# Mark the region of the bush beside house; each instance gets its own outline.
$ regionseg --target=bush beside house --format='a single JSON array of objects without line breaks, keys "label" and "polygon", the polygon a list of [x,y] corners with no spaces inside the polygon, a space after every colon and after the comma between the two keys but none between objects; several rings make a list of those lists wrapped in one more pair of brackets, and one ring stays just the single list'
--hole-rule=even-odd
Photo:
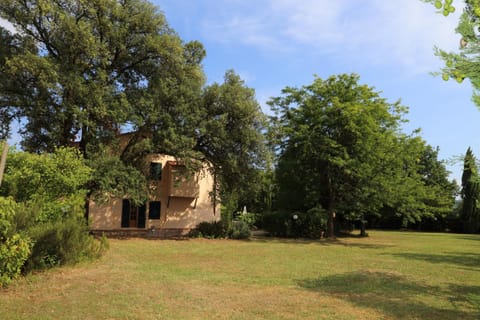
[{"label": "bush beside house", "polygon": [[84,187],[90,179],[90,170],[77,150],[66,148],[59,148],[54,153],[41,155],[24,152],[14,151],[9,154],[4,179],[0,189],[0,285],[6,285],[22,272],[74,263],[87,259],[98,257],[106,247],[105,241],[99,241],[90,236],[88,227],[83,219],[84,201],[86,194]]}]

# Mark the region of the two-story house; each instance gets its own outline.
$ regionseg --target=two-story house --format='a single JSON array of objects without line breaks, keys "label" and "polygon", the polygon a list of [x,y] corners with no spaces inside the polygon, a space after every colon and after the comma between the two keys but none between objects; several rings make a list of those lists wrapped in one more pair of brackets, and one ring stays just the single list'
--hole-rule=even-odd
[{"label": "two-story house", "polygon": [[140,206],[134,205],[127,197],[121,198],[114,198],[106,203],[97,204],[91,200],[89,207],[89,216],[91,229],[95,234],[104,232],[112,234],[129,235],[146,235],[162,237],[180,236],[186,234],[199,223],[205,221],[211,222],[220,220],[220,206],[211,200],[214,181],[206,163],[201,169],[193,173],[187,171],[185,166],[177,162],[173,156],[158,154],[153,154],[146,157],[146,162],[149,166],[149,177],[148,175],[150,193],[148,201]]}]

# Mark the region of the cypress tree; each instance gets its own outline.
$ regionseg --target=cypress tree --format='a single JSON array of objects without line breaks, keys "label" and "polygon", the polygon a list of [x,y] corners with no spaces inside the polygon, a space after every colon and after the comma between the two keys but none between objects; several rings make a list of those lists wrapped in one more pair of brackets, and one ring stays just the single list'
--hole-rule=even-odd
[{"label": "cypress tree", "polygon": [[477,208],[477,202],[479,198],[479,180],[475,157],[470,147],[469,147],[464,158],[464,168],[462,176],[462,188],[461,192],[462,202],[461,218],[464,225],[464,231],[468,233],[476,233],[479,229],[479,216]]}]

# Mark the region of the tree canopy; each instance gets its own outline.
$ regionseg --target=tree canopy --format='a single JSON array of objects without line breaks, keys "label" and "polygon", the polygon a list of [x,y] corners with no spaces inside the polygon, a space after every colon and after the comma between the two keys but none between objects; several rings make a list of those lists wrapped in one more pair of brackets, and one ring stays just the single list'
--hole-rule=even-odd
[{"label": "tree canopy", "polygon": [[470,233],[474,233],[478,231],[480,227],[480,218],[478,204],[477,204],[480,198],[480,185],[477,166],[476,159],[471,148],[468,148],[464,158],[464,167],[462,177],[462,183],[461,196],[462,200],[461,213],[461,218],[464,225],[464,231]]},{"label": "tree canopy", "polygon": [[[325,79],[316,78],[312,84],[297,88],[287,88],[282,91],[283,96],[272,99],[270,103],[277,113],[274,129],[278,145],[278,160],[277,177],[280,189],[279,206],[287,209],[306,211],[317,206],[327,210],[329,218],[329,235],[333,236],[334,221],[336,217],[353,220],[363,220],[366,214],[378,214],[382,208],[390,207],[407,221],[417,221],[427,212],[427,197],[432,197],[432,189],[426,189],[429,174],[436,171],[427,167],[428,153],[436,159],[436,152],[427,148],[421,138],[402,134],[400,128],[406,109],[398,103],[389,103],[370,87],[359,84],[359,76],[343,74]],[[453,201],[453,194],[442,194]],[[439,206],[452,206],[453,202]],[[425,162],[425,167],[420,164],[422,158]],[[426,171],[422,176],[421,168]]]},{"label": "tree canopy", "polygon": [[[12,54],[7,51],[3,74],[14,83],[15,92],[1,92],[5,100],[1,112],[22,117],[26,122],[23,132],[23,146],[30,151],[52,151],[55,146],[65,146],[75,140],[80,140],[83,152],[91,144],[110,139],[124,126],[130,125],[137,130],[145,126],[165,125],[158,116],[161,112],[185,106],[185,99],[177,99],[193,90],[200,90],[203,83],[203,75],[200,64],[205,52],[198,42],[184,43],[168,25],[164,16],[150,3],[142,0],[122,1],[107,0],[85,1],[29,1],[7,0],[0,5],[0,16],[11,22],[20,33],[14,37],[17,43],[16,47],[25,48]],[[10,33],[2,29],[2,41],[12,44]]]},{"label": "tree canopy", "polygon": [[[455,32],[460,35],[459,42],[460,45],[459,52],[449,52],[445,51],[440,48],[436,48],[436,54],[445,62],[445,66],[442,70],[442,78],[445,80],[453,79],[460,83],[469,78],[473,88],[473,101],[480,108],[480,74],[478,64],[480,53],[480,40],[479,36],[480,24],[480,2],[476,0],[464,0],[465,6],[460,18]],[[446,16],[455,11],[452,0],[423,0],[433,4]]]},{"label": "tree canopy", "polygon": [[223,194],[235,194],[236,198],[242,197],[257,178],[258,170],[264,168],[264,136],[262,132],[266,125],[264,116],[256,99],[254,90],[245,86],[241,78],[231,70],[226,72],[223,84],[214,83],[210,86],[206,87],[202,95],[202,105],[200,109],[204,110],[195,150],[202,154],[202,158],[212,164],[216,174],[222,177],[220,189]]},{"label": "tree canopy", "polygon": [[[206,51],[199,41],[184,42],[168,24],[164,15],[154,6],[146,0],[119,1],[115,0],[35,1],[7,0],[0,3],[0,17],[7,19],[19,32],[13,35],[5,29],[0,29],[0,47],[1,74],[5,80],[0,85],[0,115],[2,122],[1,135],[8,135],[12,119],[22,119],[22,145],[25,150],[36,152],[52,152],[57,146],[70,146],[75,140],[94,172],[90,189],[110,192],[114,194],[131,194],[139,201],[146,197],[145,180],[141,176],[141,160],[147,153],[165,153],[174,155],[186,161],[190,159],[207,160],[212,163],[219,180],[230,186],[241,179],[248,170],[257,164],[262,116],[254,94],[233,71],[227,71],[224,84],[206,87],[202,64]],[[120,147],[118,137],[121,132],[132,132],[127,147]]]}]

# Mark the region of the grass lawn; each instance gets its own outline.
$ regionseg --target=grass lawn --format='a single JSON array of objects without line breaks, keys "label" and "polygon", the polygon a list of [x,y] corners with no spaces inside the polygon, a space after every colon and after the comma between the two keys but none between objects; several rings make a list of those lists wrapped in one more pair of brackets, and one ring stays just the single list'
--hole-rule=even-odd
[{"label": "grass lawn", "polygon": [[195,239],[176,241],[132,239],[110,241],[110,249],[102,259],[93,263],[55,269],[29,276],[16,282],[7,289],[0,289],[0,319],[480,319],[480,236],[446,234],[372,231],[369,238],[343,238],[336,241],[315,241],[264,239],[245,241]]}]

